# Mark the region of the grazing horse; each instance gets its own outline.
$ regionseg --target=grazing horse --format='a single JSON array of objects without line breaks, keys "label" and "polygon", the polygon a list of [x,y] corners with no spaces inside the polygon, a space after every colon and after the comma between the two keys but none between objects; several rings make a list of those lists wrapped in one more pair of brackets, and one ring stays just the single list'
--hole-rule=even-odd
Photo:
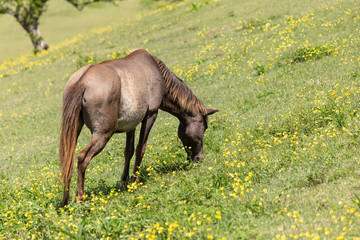
[{"label": "grazing horse", "polygon": [[170,113],[179,119],[178,135],[182,142],[188,155],[188,160],[197,161],[202,158],[204,133],[207,128],[207,116],[214,113],[218,110],[207,109],[204,105],[183,82],[166,67],[164,63],[144,50],[137,50],[123,58],[103,62],[98,64],[82,67],[71,76],[66,86],[63,94],[62,125],[59,150],[62,178],[64,184],[63,207],[69,203],[69,188],[73,170],[75,150],[77,139],[84,124],[90,129],[92,135],[90,143],[78,155],[77,175],[78,173],[76,201],[82,200],[84,195],[84,185],[85,171],[92,158],[102,151],[108,141],[114,133],[126,133],[126,144],[124,152],[125,160],[124,169],[121,181],[123,186],[129,179],[129,164],[134,152],[134,138],[136,126],[141,122],[141,129],[136,152],[135,164],[131,181],[140,181],[138,173],[143,156],[145,152],[148,135],[160,109]]}]

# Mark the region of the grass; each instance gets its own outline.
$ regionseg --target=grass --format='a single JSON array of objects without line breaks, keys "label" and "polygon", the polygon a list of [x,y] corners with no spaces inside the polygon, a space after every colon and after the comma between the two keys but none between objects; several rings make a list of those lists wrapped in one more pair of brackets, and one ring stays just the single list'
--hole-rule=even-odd
[{"label": "grass", "polygon": [[[137,0],[116,1],[116,5],[109,3],[95,3],[85,8],[81,11],[76,10],[72,5],[63,0],[52,0],[48,2],[47,9],[40,19],[40,28],[42,35],[45,40],[51,47],[64,41],[80,33],[90,32],[92,29],[109,25],[114,25],[123,24],[135,18],[139,11],[145,10]],[[32,53],[32,44],[30,39],[22,28],[11,15],[0,15],[0,52],[1,50],[0,62],[7,60],[10,57],[14,58],[27,54]]]},{"label": "grass", "polygon": [[[176,239],[360,239],[359,149],[359,41],[360,3],[351,0],[327,1],[256,1],[213,0],[176,2],[159,9],[143,13],[134,21],[90,31],[59,43],[48,52],[35,57],[27,55],[0,64],[1,97],[0,122],[1,161],[0,172],[0,238],[54,238]],[[205,160],[199,163],[189,163],[176,135],[177,119],[161,111],[150,135],[149,142],[141,170],[142,184],[130,184],[125,192],[119,186],[123,163],[124,135],[117,135],[112,138],[103,152],[92,161],[87,171],[85,186],[87,197],[81,204],[72,203],[65,209],[59,208],[62,194],[57,155],[62,91],[70,75],[80,66],[122,56],[137,48],[145,48],[161,59],[192,88],[196,94],[209,107],[221,110],[211,117],[204,141]],[[80,137],[77,147],[78,153],[89,142],[90,132],[85,129]],[[71,190],[74,198],[76,177],[75,173]]]}]

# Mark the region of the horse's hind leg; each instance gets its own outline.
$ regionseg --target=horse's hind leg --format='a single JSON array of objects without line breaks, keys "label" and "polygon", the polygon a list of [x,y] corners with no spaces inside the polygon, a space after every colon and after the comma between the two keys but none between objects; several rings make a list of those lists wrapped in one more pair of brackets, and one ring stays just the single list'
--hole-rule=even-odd
[{"label": "horse's hind leg", "polygon": [[94,132],[91,141],[81,153],[79,153],[78,158],[78,162],[77,171],[78,175],[77,186],[77,190],[76,201],[83,200],[84,192],[84,186],[85,172],[92,158],[102,151],[108,141],[112,135],[112,133],[101,134],[99,133]]},{"label": "horse's hind leg", "polygon": [[121,187],[124,188],[126,187],[126,184],[129,178],[129,171],[130,161],[134,153],[134,145],[135,129],[126,133],[126,144],[124,152],[125,161],[123,173],[121,179]]}]

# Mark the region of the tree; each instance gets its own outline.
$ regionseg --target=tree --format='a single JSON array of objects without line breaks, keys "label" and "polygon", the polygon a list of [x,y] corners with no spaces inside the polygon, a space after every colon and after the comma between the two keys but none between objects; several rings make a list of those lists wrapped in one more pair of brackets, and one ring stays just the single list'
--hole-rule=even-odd
[{"label": "tree", "polygon": [[[8,14],[14,17],[18,23],[22,26],[29,36],[32,42],[34,49],[34,53],[40,52],[45,49],[48,49],[49,47],[44,40],[41,35],[39,27],[39,20],[42,14],[46,9],[46,5],[49,0],[0,0],[0,14]],[[91,3],[95,2],[106,1],[111,2],[114,0],[65,0],[68,2],[78,9],[78,10],[82,10],[85,6]]]}]

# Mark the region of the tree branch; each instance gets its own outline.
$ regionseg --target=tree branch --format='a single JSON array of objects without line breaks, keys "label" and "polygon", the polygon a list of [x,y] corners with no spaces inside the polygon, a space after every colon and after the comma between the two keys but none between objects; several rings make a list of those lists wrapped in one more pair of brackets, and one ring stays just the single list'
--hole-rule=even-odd
[{"label": "tree branch", "polygon": [[84,8],[84,6],[94,2],[95,1],[90,1],[92,0],[85,2],[81,2],[74,0],[65,0],[71,4],[80,11]]},{"label": "tree branch", "polygon": [[85,1],[79,0],[65,0],[68,2],[78,9],[80,11],[87,5],[92,4],[90,3],[101,2],[114,2],[114,0],[89,0]]},{"label": "tree branch", "polygon": [[16,17],[16,12],[7,7],[3,5],[5,3],[1,2],[0,3],[0,14],[8,14],[12,16]]}]

